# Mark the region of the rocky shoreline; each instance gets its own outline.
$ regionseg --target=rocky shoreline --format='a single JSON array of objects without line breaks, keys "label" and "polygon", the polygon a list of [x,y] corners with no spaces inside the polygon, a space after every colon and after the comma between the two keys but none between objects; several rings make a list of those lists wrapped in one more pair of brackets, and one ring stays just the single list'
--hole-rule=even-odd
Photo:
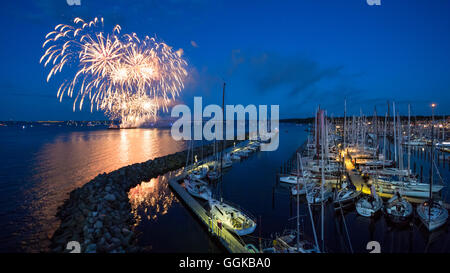
[{"label": "rocky shoreline", "polygon": [[[83,253],[106,252],[112,253],[139,252],[140,248],[136,246],[136,236],[133,230],[135,220],[131,212],[131,208],[128,197],[129,190],[142,182],[181,168],[186,165],[187,150],[156,158],[142,163],[138,163],[126,166],[112,172],[100,174],[89,182],[71,192],[68,199],[59,207],[56,215],[60,221],[60,225],[51,238],[51,252],[71,252],[66,249],[68,242],[73,241],[79,242]],[[213,144],[203,146],[203,157],[213,154]],[[193,154],[200,158],[202,151],[201,147],[196,147]],[[226,141],[226,148],[231,147],[239,141]]]}]

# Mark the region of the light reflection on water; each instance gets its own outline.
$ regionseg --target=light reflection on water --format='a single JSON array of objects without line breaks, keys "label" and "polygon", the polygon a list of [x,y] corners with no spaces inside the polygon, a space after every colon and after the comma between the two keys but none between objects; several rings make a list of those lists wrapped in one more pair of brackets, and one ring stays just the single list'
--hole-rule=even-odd
[{"label": "light reflection on water", "polygon": [[[59,223],[55,216],[58,207],[68,197],[68,193],[74,189],[83,185],[100,173],[109,172],[127,165],[144,161],[183,150],[185,146],[183,142],[178,142],[172,139],[169,130],[161,129],[102,130],[94,129],[85,130],[66,128],[32,128],[20,131],[11,127],[10,131],[2,131],[0,137],[12,144],[5,149],[4,156],[8,158],[7,163],[22,171],[9,171],[7,166],[3,166],[0,170],[0,174],[6,181],[1,181],[0,188],[2,195],[2,208],[0,208],[0,251],[43,251],[49,244],[49,240]],[[29,143],[33,143],[32,149],[25,149]],[[10,196],[14,192],[16,196]]]},{"label": "light reflection on water", "polygon": [[172,177],[174,173],[171,173],[154,178],[147,182],[143,182],[130,190],[128,194],[130,205],[131,203],[132,213],[136,220],[136,227],[140,223],[143,216],[150,221],[155,221],[158,217],[166,214],[173,205],[174,202],[178,202],[169,187],[168,180]]},{"label": "light reflection on water", "polygon": [[[29,130],[0,129],[0,138],[4,145],[0,146],[0,151],[3,156],[0,166],[0,251],[35,251],[45,249],[49,238],[58,225],[55,216],[57,207],[67,198],[67,193],[90,180],[99,173],[112,171],[126,165],[183,150],[185,145],[172,139],[168,130],[146,129],[124,130],[77,130],[66,128],[36,128]],[[295,216],[295,204],[288,191],[276,188],[275,176],[281,165],[306,138],[305,127],[284,124],[280,134],[280,146],[277,151],[257,153],[244,161],[234,164],[232,169],[224,176],[223,195],[225,199],[238,204],[260,217],[262,224],[262,238],[268,238],[275,232],[279,232],[295,223],[288,220]],[[156,252],[220,252],[197,220],[173,195],[167,184],[168,177],[162,176],[141,184],[132,190],[129,195],[135,217],[139,220],[137,227],[139,244]],[[389,226],[383,217],[373,220],[359,217],[353,209],[344,216],[355,252],[366,252],[366,243],[371,240],[377,240],[382,244],[383,252],[449,252],[450,225],[434,233],[421,232],[416,223],[405,229],[399,229]],[[342,217],[333,211],[326,209],[325,234],[327,246],[337,252],[349,252]],[[423,164],[424,182],[428,173],[429,159],[414,149],[412,166],[417,164],[416,173]],[[450,164],[439,163],[440,173],[447,184],[450,171]],[[308,236],[313,235],[309,217],[302,217],[302,228]],[[308,215],[306,205],[301,204],[301,215]],[[443,193],[448,203],[448,187]],[[316,224],[321,222],[315,217]],[[28,242],[21,247],[23,241]]]}]

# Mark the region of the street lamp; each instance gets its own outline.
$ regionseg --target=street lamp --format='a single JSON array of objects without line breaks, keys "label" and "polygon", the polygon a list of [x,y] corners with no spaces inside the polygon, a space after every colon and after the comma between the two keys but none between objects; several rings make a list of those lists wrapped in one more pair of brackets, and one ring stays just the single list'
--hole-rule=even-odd
[{"label": "street lamp", "polygon": [[434,146],[434,109],[436,106],[435,102],[431,104],[432,110],[432,115],[431,134],[431,160],[430,187],[430,194],[429,199],[430,199],[428,211],[429,218],[428,221],[428,226],[430,225],[431,219],[431,208],[433,204],[432,193],[433,176],[434,160],[434,152],[433,154]]}]

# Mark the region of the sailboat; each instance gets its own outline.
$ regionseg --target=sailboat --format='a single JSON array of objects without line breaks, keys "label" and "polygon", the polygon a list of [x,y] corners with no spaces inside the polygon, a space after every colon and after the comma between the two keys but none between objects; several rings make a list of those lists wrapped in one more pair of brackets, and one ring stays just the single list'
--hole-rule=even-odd
[{"label": "sailboat", "polygon": [[348,207],[349,206],[353,204],[360,196],[362,191],[358,191],[347,184],[347,182],[344,182],[342,188],[338,191],[335,192],[335,196],[334,197],[333,202],[335,209]]},{"label": "sailboat", "polygon": [[201,167],[196,169],[195,169],[190,172],[190,177],[191,177],[195,179],[204,179],[206,177],[208,170],[208,168],[206,167]]},{"label": "sailboat", "polygon": [[433,194],[432,190],[433,184],[434,157],[434,110],[435,104],[432,104],[432,114],[431,139],[431,176],[429,194],[429,200],[421,204],[417,208],[417,213],[419,218],[426,228],[430,231],[432,231],[442,226],[447,222],[448,216],[448,212],[440,203],[433,200]]},{"label": "sailboat", "polygon": [[218,168],[214,168],[210,170],[207,173],[207,177],[209,181],[214,181],[218,180],[220,176],[220,172],[216,169]]},{"label": "sailboat", "polygon": [[194,162],[193,145],[193,140],[189,144],[187,157],[186,160],[186,165],[184,171],[184,186],[187,191],[192,195],[199,198],[206,200],[210,199],[212,194],[211,190],[206,182],[205,182],[200,179],[203,178],[206,173],[205,169],[201,167],[196,167],[196,163]]},{"label": "sailboat", "polygon": [[305,240],[298,240],[297,232],[294,230],[285,230],[281,236],[277,236],[273,243],[273,247],[263,249],[263,253],[321,253],[317,246],[309,241]]},{"label": "sailboat", "polygon": [[[315,245],[310,242],[306,240],[300,240],[300,226],[299,203],[299,198],[300,192],[298,191],[296,192],[297,198],[297,217],[296,215],[297,229],[295,230],[285,230],[281,236],[277,236],[273,243],[273,247],[264,249],[263,252],[278,253],[320,253],[320,250],[318,246],[317,239],[315,231],[314,222],[312,218],[311,212],[309,204],[308,205],[312,223],[315,241]],[[300,173],[300,166],[303,172],[303,169],[301,160],[301,156],[298,152],[297,157],[297,163],[298,177]],[[300,179],[298,179],[296,187],[299,189],[301,184],[300,183]]]},{"label": "sailboat", "polygon": [[226,155],[224,156],[221,163],[218,163],[222,165],[222,169],[228,168],[232,167],[233,162],[232,162],[231,158],[228,154],[224,154]]},{"label": "sailboat", "polygon": [[208,169],[207,176],[208,180],[212,182],[218,180],[221,175],[221,173],[219,169],[221,168],[219,157],[219,154],[218,149],[219,151],[218,145],[216,141],[214,141],[213,148],[213,153],[215,157],[215,158],[212,165],[209,170]]},{"label": "sailboat", "polygon": [[194,196],[205,200],[209,200],[211,198],[212,194],[208,184],[204,181],[190,178],[185,178],[184,181],[184,185],[186,189],[190,194]]},{"label": "sailboat", "polygon": [[430,232],[442,226],[447,222],[448,216],[448,211],[442,206],[440,202],[432,201],[427,201],[421,204],[417,208],[417,213],[420,219],[425,226]]},{"label": "sailboat", "polygon": [[329,185],[319,185],[313,182],[306,184],[306,186],[307,190],[306,191],[306,197],[308,202],[312,204],[320,204],[327,201],[331,198],[333,194],[332,189]]},{"label": "sailboat", "polygon": [[357,201],[355,206],[358,214],[362,216],[368,217],[372,217],[376,215],[381,209],[383,204],[382,200],[377,194],[374,185],[372,185],[371,190],[371,194],[363,197]]},{"label": "sailboat", "polygon": [[242,209],[237,208],[237,206],[233,205],[222,200],[220,201],[212,198],[209,200],[210,212],[212,216],[216,219],[220,220],[224,227],[236,234],[240,236],[247,235],[253,233],[256,228],[256,222],[255,218],[248,213],[244,213]]},{"label": "sailboat", "polygon": [[388,200],[384,208],[384,210],[390,221],[396,224],[401,224],[407,222],[411,217],[413,212],[413,208],[410,202],[403,198],[400,192],[396,192],[396,194]]},{"label": "sailboat", "polygon": [[234,160],[238,161],[242,158],[234,152],[231,152],[229,155],[232,161],[233,160]]},{"label": "sailboat", "polygon": [[309,177],[310,175],[310,173],[306,171],[304,171],[303,170],[302,175],[299,176],[298,174],[293,175],[281,176],[279,178],[279,182],[290,184],[297,184],[298,180],[302,178],[303,177]]},{"label": "sailboat", "polygon": [[[221,196],[220,196],[219,200],[213,198],[209,199],[209,205],[210,209],[209,212],[211,216],[221,222],[225,228],[236,234],[240,236],[246,235],[252,233],[256,228],[256,219],[251,214],[246,212],[237,206],[223,200]],[[225,142],[222,142],[223,146],[222,151],[216,162],[222,162],[215,165],[216,169],[208,171],[208,179],[217,179],[224,176],[221,175],[223,167],[223,159],[225,151]],[[225,82],[223,86],[222,115],[223,117],[225,92]],[[219,156],[218,151],[215,155]]]}]

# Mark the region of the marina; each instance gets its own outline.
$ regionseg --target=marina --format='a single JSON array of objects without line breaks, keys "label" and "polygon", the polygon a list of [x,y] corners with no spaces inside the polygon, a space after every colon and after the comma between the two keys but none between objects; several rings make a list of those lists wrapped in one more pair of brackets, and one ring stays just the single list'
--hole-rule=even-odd
[{"label": "marina", "polygon": [[[345,129],[337,131],[338,126],[332,124],[330,119],[324,117],[324,111],[319,110],[316,118],[316,122],[307,139],[296,151],[287,164],[281,167],[282,172],[276,175],[276,187],[287,187],[291,193],[287,195],[290,200],[298,200],[301,196],[305,196],[302,203],[308,207],[315,206],[316,216],[310,209],[304,217],[310,214],[312,229],[316,242],[315,249],[331,249],[325,246],[324,221],[338,221],[341,214],[343,220],[347,241],[351,241],[349,231],[344,216],[354,209],[360,217],[364,217],[378,219],[383,218],[393,227],[412,226],[415,222],[419,229],[428,229],[420,221],[420,206],[428,199],[430,186],[423,182],[423,174],[419,182],[408,184],[404,182],[389,182],[386,177],[398,175],[417,181],[418,175],[414,175],[412,170],[402,170],[404,162],[398,163],[401,168],[396,168],[397,164],[391,163],[385,164],[388,160],[381,160],[379,165],[373,165],[374,169],[369,171],[367,162],[376,156],[378,149],[370,148],[371,142],[354,138],[356,145],[343,140]],[[436,229],[447,230],[446,226],[449,205],[446,199],[440,194],[448,187],[433,185],[433,194],[437,198],[442,198],[439,203],[443,209],[444,222],[423,232],[432,232]],[[252,245],[251,249],[260,252],[270,248],[267,243],[270,239],[258,237],[265,242],[265,247]],[[335,216],[331,218],[325,218],[325,212],[331,203],[334,205]],[[401,147],[404,143],[399,142],[397,147],[396,138],[389,136],[394,142],[394,153],[402,152]],[[319,155],[316,164],[308,158],[312,154]],[[322,233],[322,247],[318,244],[317,233]],[[386,146],[391,146],[392,141],[377,146],[385,146],[383,153],[386,153]],[[367,128],[359,129],[366,133],[370,127],[370,123],[365,122]],[[411,151],[409,146],[408,166],[411,166]],[[210,216],[205,219],[201,218],[204,223],[210,223]],[[447,173],[445,160],[441,165]],[[394,190],[386,190],[392,184],[388,183],[393,183]],[[330,138],[330,143],[318,144]],[[196,206],[192,206],[187,203],[188,208],[195,210]],[[346,247],[352,251],[353,247],[348,243]],[[362,138],[366,139],[363,133],[358,135]],[[388,139],[385,131],[383,139]],[[385,173],[382,178],[377,173]],[[321,221],[322,228],[317,227]],[[379,158],[385,158],[382,153]],[[359,150],[358,145],[364,146]],[[364,126],[362,122],[357,126]],[[314,148],[321,147],[321,151]],[[293,247],[290,251],[297,251]],[[315,143],[309,140],[316,139]],[[318,217],[317,210],[321,211]],[[314,217],[319,221],[315,223]],[[241,243],[247,246],[251,244]]]},{"label": "marina", "polygon": [[[411,238],[396,246],[397,250],[392,247],[390,251],[410,252],[435,251],[439,252],[436,247],[445,249],[448,245],[448,239],[446,235],[447,225],[435,231],[430,232],[425,229],[417,217],[416,209],[425,199],[403,196],[404,200],[411,202],[406,218],[390,218],[387,214],[393,210],[386,207],[392,202],[393,206],[398,206],[404,203],[395,203],[394,195],[381,192],[377,192],[382,202],[374,218],[359,215],[355,209],[356,201],[364,197],[370,197],[372,185],[376,183],[373,178],[367,179],[356,167],[351,158],[352,154],[346,154],[342,151],[342,177],[338,179],[328,179],[333,192],[324,202],[324,237],[329,243],[324,244],[328,252],[365,252],[364,240],[359,236],[368,230],[364,226],[368,225],[372,240],[381,235],[382,241],[392,241],[385,235],[394,234],[400,238],[406,236]],[[259,187],[261,191],[272,194],[272,208],[266,208],[266,212],[256,209],[261,203],[253,204],[236,197],[236,188],[230,192],[232,185],[237,188],[246,187],[240,181],[246,180],[249,184],[251,173],[242,173],[243,169],[248,170],[251,161],[256,166],[263,163],[257,161],[261,153],[256,153],[256,156],[251,156],[243,161],[235,161],[230,169],[225,172],[221,181],[211,185],[211,190],[215,192],[222,191],[225,198],[233,192],[233,202],[239,202],[261,219],[262,229],[258,226],[255,233],[248,236],[238,237],[234,234],[227,232],[240,243],[242,248],[239,252],[247,246],[254,252],[264,252],[273,247],[273,240],[291,230],[295,230],[295,224],[287,220],[294,217],[297,192],[293,191],[298,180],[294,177],[300,177],[299,182],[304,183],[309,173],[305,172],[300,176],[296,175],[296,158],[292,157],[280,169],[292,174],[284,178],[272,167],[272,174],[275,178],[275,182],[270,183],[268,178],[264,178],[258,182],[267,181],[269,183],[251,184]],[[318,233],[320,243],[321,200],[316,201],[310,200],[312,217],[308,216],[308,199],[305,195],[309,188],[303,187],[304,191],[300,191],[300,209],[302,217],[301,232],[304,238],[308,238],[314,247],[314,230]],[[309,146],[307,134],[299,132],[309,127],[285,124],[281,128],[288,128],[289,133],[281,131],[282,135],[303,135],[303,141],[299,141],[297,148],[295,146],[283,151],[284,157],[290,153],[307,155]],[[205,211],[204,219],[200,220],[204,227],[205,232],[213,238],[217,237],[208,225],[210,217],[206,217],[209,208],[204,200],[188,196],[196,201],[196,206],[184,201],[185,208],[193,210],[202,202],[201,211]],[[422,164],[421,169],[426,168],[426,161],[422,163],[420,159],[425,153],[421,155],[422,147],[412,154],[412,158],[415,165]],[[284,221],[279,217],[268,216],[268,212],[273,211],[279,213],[281,205],[286,216]],[[181,190],[184,194],[188,193],[179,182],[183,179],[170,179],[170,184],[176,183],[177,192]],[[443,197],[442,207],[448,208],[446,188],[442,188]],[[440,173],[445,174],[450,170],[447,164],[440,162]],[[412,249],[401,246],[407,241],[416,246]],[[372,233],[378,228],[388,233]],[[336,196],[343,196],[341,201],[327,201],[335,200]],[[337,229],[331,227],[338,223],[341,227]],[[233,178],[235,172],[239,173],[239,178]],[[320,184],[320,178],[312,181]],[[355,190],[341,191],[339,188]],[[433,236],[444,240],[436,241]],[[348,185],[340,186],[347,180]],[[319,187],[317,197],[321,196]],[[280,226],[280,220],[285,223]],[[225,247],[228,252],[234,252]],[[277,221],[276,225],[271,221]],[[222,245],[219,239],[218,244]]]}]

